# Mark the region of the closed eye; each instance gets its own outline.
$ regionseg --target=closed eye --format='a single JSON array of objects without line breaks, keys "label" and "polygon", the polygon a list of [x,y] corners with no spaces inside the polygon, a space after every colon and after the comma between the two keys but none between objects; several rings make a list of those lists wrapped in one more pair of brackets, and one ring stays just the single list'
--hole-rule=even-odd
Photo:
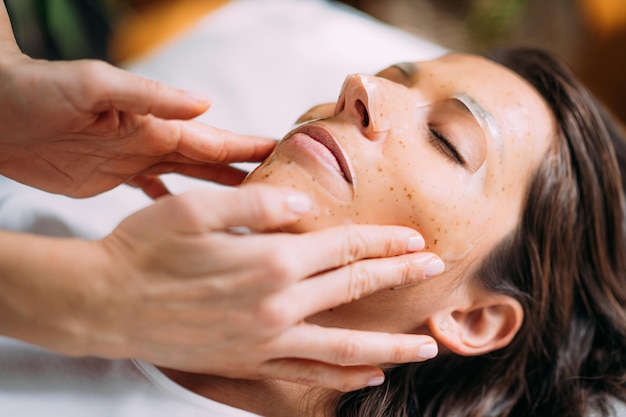
[{"label": "closed eye", "polygon": [[449,140],[440,132],[436,129],[429,125],[429,141],[440,151],[451,160],[463,166],[465,165],[465,161],[463,158]]}]

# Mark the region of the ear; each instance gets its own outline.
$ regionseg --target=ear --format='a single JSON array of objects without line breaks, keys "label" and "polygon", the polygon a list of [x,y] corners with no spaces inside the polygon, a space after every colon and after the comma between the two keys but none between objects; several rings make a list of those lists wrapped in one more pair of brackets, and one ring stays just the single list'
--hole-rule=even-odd
[{"label": "ear", "polygon": [[428,325],[433,335],[437,339],[453,352],[465,356],[479,355],[497,350],[509,344],[517,333],[523,321],[524,313],[521,304],[510,296],[504,294],[488,293],[480,298],[477,304],[462,309],[454,308],[438,311],[428,319]]}]

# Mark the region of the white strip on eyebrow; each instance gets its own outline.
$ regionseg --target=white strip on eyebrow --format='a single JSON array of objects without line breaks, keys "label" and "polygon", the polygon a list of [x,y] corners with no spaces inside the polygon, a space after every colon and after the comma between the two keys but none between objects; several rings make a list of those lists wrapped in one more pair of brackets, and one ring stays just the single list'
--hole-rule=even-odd
[{"label": "white strip on eyebrow", "polygon": [[482,125],[486,127],[492,137],[497,141],[499,146],[502,146],[502,137],[500,129],[498,128],[492,115],[488,112],[477,102],[470,96],[464,93],[458,93],[452,96],[463,103],[472,114]]},{"label": "white strip on eyebrow", "polygon": [[402,72],[407,78],[411,79],[417,71],[417,66],[415,63],[411,62],[403,62],[401,63],[397,63],[391,66],[396,68]]}]

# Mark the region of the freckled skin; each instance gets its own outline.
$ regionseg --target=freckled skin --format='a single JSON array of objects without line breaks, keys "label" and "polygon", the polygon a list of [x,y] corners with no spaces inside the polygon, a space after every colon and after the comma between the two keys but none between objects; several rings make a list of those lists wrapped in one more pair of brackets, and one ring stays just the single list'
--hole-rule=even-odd
[{"label": "freckled skin", "polygon": [[[390,331],[414,331],[405,316],[411,311],[413,327],[416,317],[428,317],[429,313],[458,299],[458,283],[471,265],[483,256],[514,227],[519,218],[526,185],[552,140],[555,123],[545,103],[527,83],[505,68],[482,58],[467,55],[454,54],[416,65],[420,68],[409,80],[392,66],[375,76],[349,76],[344,84],[336,106],[326,106],[325,118],[311,123],[324,127],[336,138],[349,160],[353,175],[353,193],[349,201],[341,200],[315,180],[316,170],[293,163],[289,164],[279,145],[272,156],[248,176],[247,183],[260,182],[289,186],[309,193],[315,201],[314,211],[288,230],[298,232],[345,223],[395,224],[415,227],[425,238],[428,249],[439,254],[446,261],[447,270],[441,277],[410,287],[380,293],[311,319],[317,323]],[[499,139],[479,130],[486,142],[486,153],[477,170],[472,172],[442,152],[429,138],[429,123],[436,118],[447,129],[456,133],[455,144],[464,144],[465,124],[461,130],[454,123],[461,123],[455,113],[438,115],[437,105],[459,93],[468,94],[492,115],[501,132]],[[357,101],[363,103],[369,115],[369,126],[363,126],[363,109],[356,105]],[[476,149],[473,141],[462,149]],[[314,114],[319,118],[319,107]]]}]

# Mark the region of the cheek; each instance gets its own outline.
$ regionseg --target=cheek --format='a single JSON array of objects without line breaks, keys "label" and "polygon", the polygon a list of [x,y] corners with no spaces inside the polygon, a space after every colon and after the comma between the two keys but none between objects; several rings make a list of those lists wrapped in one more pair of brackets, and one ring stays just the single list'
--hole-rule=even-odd
[{"label": "cheek", "polygon": [[354,218],[361,223],[377,223],[403,225],[415,228],[425,237],[428,249],[438,253],[446,262],[457,261],[465,257],[491,230],[492,212],[482,192],[482,177],[463,174],[439,157],[423,150],[419,153],[411,152],[400,146],[398,150],[388,150],[383,158],[379,158],[377,163],[359,167],[359,181],[355,195],[354,207]]},{"label": "cheek", "polygon": [[318,186],[314,176],[297,164],[292,162],[287,158],[281,155],[274,155],[249,174],[243,184],[259,183],[291,188],[305,192],[313,199],[313,208],[297,222],[281,229],[290,232],[299,233],[343,224],[354,223],[351,204],[334,198]]}]

